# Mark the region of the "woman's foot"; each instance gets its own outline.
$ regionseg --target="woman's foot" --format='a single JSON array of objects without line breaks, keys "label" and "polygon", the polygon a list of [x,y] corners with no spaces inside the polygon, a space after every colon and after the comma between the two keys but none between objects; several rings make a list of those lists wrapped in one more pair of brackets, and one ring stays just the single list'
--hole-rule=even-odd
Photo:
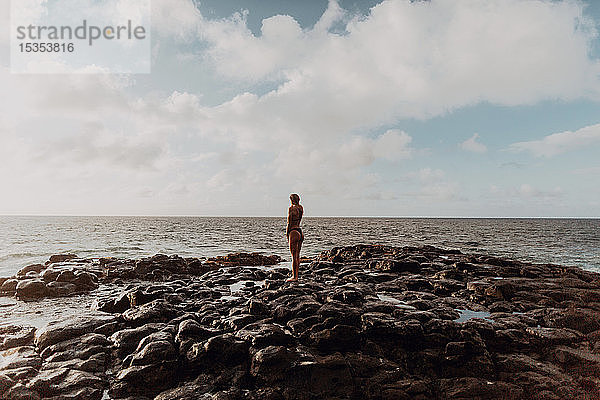
[{"label": "woman's foot", "polygon": [[287,279],[286,282],[294,282],[298,281],[298,278],[294,277],[291,277]]}]

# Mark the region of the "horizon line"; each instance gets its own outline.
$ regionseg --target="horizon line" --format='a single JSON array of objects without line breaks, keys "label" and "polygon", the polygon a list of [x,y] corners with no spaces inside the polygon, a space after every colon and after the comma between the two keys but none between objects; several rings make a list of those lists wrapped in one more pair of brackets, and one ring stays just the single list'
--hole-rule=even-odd
[{"label": "horizon line", "polygon": [[[286,215],[197,215],[175,214],[0,214],[0,217],[121,217],[156,218],[160,217],[169,218],[249,218],[286,218]],[[600,216],[455,216],[405,216],[373,215],[315,215],[311,216],[304,216],[304,218],[379,218],[402,219],[600,219]]]}]

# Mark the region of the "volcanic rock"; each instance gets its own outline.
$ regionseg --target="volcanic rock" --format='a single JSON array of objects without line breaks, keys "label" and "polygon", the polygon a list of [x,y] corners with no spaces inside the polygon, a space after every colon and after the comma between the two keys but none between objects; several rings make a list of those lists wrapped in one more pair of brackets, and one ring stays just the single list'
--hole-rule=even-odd
[{"label": "volcanic rock", "polygon": [[139,260],[53,258],[46,269],[29,265],[13,278],[4,280],[0,289],[4,294],[20,296],[68,296],[109,283],[119,286],[112,295],[97,298],[95,308],[101,315],[80,317],[51,324],[34,332],[33,328],[10,326],[1,329],[0,398],[43,398],[100,399],[106,391],[113,399],[412,399],[525,399],[600,398],[600,275],[569,266],[534,264],[484,255],[474,255],[431,247],[403,247],[360,245],[333,248],[301,266],[299,283],[284,282],[289,271],[275,266],[279,257],[240,253],[206,260],[160,255]]}]

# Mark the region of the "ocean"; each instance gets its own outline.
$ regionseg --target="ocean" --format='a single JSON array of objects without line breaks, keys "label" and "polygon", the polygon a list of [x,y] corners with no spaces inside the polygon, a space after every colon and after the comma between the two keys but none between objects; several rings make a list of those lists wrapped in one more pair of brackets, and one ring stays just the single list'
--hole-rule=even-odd
[{"label": "ocean", "polygon": [[[208,257],[241,251],[277,254],[289,260],[289,255],[285,234],[285,219],[277,217],[132,217],[0,216],[0,277],[9,277],[28,264],[45,262],[53,253],[74,253],[81,257],[98,257],[139,258],[159,253],[189,257]],[[383,244],[399,246],[428,244],[444,248],[458,249],[464,252],[486,254],[542,263],[553,263],[578,266],[584,269],[600,272],[600,219],[522,219],[464,218],[371,218],[305,217],[302,222],[305,239],[301,256],[310,257],[333,247],[360,243]]]}]

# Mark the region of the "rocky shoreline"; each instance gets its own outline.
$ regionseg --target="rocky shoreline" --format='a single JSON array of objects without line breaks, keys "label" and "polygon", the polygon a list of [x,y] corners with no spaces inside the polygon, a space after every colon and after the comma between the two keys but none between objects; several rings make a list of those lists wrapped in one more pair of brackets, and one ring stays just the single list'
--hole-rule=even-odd
[{"label": "rocky shoreline", "polygon": [[11,278],[0,278],[0,294],[30,301],[88,293],[105,284],[120,284],[124,289],[108,299],[98,299],[93,306],[96,313],[56,322],[40,329],[23,326],[0,326],[0,399],[325,399],[600,399],[600,275],[568,266],[534,264],[437,248],[358,245],[329,250],[302,265],[299,283],[285,283],[290,270],[279,265],[280,257],[240,253],[206,260],[159,255],[141,260],[81,259],[73,255],[55,255],[45,264],[28,265]]}]

